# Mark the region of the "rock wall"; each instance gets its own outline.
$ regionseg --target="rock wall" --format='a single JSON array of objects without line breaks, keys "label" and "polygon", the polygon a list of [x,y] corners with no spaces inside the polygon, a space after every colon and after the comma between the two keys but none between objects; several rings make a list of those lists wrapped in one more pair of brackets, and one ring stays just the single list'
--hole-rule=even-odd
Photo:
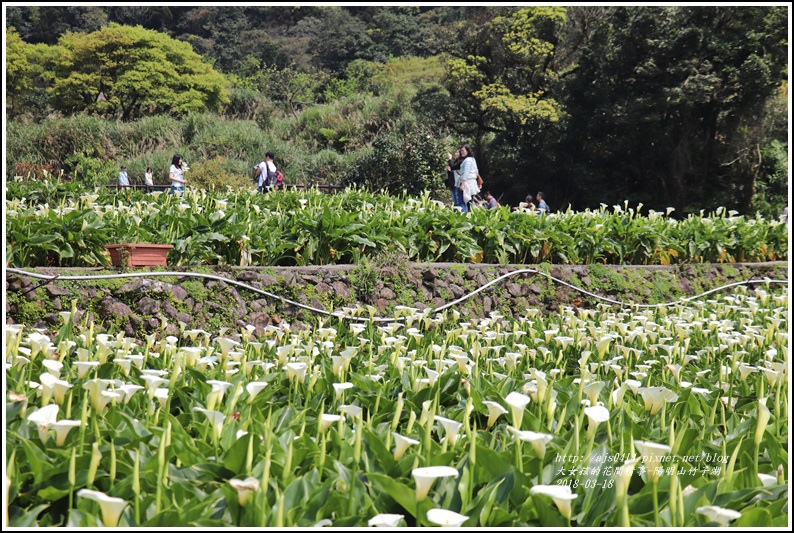
[{"label": "rock wall", "polygon": [[[372,264],[314,267],[268,267],[246,268],[223,267],[169,268],[168,272],[192,272],[224,278],[315,308],[334,311],[360,304],[374,307],[377,316],[391,317],[396,307],[436,308],[471,293],[500,276],[523,268],[536,270],[590,292],[619,301],[656,304],[695,295],[725,284],[754,279],[788,279],[788,262],[668,266],[570,266],[558,265],[506,266],[474,264],[405,264]],[[189,329],[198,328],[216,333],[223,327],[237,329],[251,323],[261,333],[264,327],[286,321],[295,329],[317,321],[321,315],[226,281],[180,276],[157,277],[153,276],[82,281],[38,279],[6,271],[6,322],[53,329],[59,324],[59,311],[69,310],[76,299],[78,320],[88,318],[142,339],[148,333],[178,334],[180,321]],[[522,315],[527,308],[539,308],[546,313],[554,313],[562,306],[594,307],[601,301],[538,273],[524,273],[502,280],[454,307],[465,318],[484,317],[494,310],[504,315]],[[137,272],[159,272],[163,269],[63,269],[41,268],[26,271],[51,276],[87,276]],[[784,285],[762,286],[769,291],[786,290]]]}]

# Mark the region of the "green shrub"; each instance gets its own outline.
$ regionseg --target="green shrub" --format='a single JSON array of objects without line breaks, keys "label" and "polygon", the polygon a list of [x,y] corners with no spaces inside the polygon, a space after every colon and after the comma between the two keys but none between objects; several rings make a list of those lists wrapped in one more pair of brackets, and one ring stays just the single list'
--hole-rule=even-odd
[{"label": "green shrub", "polygon": [[194,187],[208,189],[225,189],[228,185],[234,189],[250,188],[252,184],[245,168],[241,168],[237,162],[231,161],[224,157],[215,157],[205,160],[200,160],[192,165],[190,171],[186,175],[189,186]]},{"label": "green shrub", "polygon": [[119,169],[114,161],[104,160],[90,156],[83,152],[71,154],[64,162],[66,170],[70,173],[74,181],[78,181],[87,186],[101,186],[115,182]]},{"label": "green shrub", "polygon": [[373,151],[357,159],[355,165],[346,178],[345,183],[371,187],[374,190],[386,190],[392,193],[404,192],[410,195],[417,195],[426,190],[433,191],[440,195],[443,188],[444,167],[446,162],[445,147],[441,145],[437,138],[428,132],[418,129],[411,133],[379,135],[373,143]]}]

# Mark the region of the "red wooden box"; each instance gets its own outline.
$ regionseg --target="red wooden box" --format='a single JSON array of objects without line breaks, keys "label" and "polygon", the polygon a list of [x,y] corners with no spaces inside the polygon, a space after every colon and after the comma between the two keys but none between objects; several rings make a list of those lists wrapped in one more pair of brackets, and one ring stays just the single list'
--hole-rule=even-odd
[{"label": "red wooden box", "polygon": [[140,266],[167,266],[167,259],[168,251],[174,245],[165,244],[129,243],[131,244],[116,244],[103,246],[109,251],[113,266],[133,267]]}]

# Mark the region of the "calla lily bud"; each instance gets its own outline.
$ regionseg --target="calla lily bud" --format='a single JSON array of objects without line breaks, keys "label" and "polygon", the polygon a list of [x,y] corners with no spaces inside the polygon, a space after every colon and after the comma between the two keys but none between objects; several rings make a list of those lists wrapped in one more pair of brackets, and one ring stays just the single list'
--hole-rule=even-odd
[{"label": "calla lily bud", "polygon": [[771,414],[769,410],[766,406],[766,398],[760,398],[758,401],[758,411],[757,424],[754,441],[755,445],[758,446],[762,440],[764,432],[768,424]]},{"label": "calla lily bud", "polygon": [[93,485],[99,463],[102,457],[102,454],[99,450],[99,442],[94,442],[92,446],[92,452],[89,467],[87,479],[87,485],[89,486]]}]

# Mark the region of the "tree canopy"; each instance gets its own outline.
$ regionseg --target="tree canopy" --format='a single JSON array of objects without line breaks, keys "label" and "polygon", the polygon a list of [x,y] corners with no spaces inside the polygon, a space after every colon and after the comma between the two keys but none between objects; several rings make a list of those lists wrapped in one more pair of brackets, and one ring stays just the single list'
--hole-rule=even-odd
[{"label": "tree canopy", "polygon": [[[721,205],[743,211],[761,207],[773,213],[785,203],[788,160],[788,57],[787,8],[783,6],[350,6],[133,6],[87,7],[13,6],[7,9],[6,63],[9,117],[26,120],[83,113],[126,119],[159,114],[220,113],[228,119],[255,120],[258,127],[268,131],[279,116],[297,123],[292,132],[327,155],[363,150],[339,169],[357,184],[366,181],[364,169],[377,167],[373,153],[385,153],[414,131],[428,131],[446,153],[467,141],[474,146],[481,171],[492,191],[501,192],[503,203],[516,203],[542,189],[557,209],[593,207],[629,201],[657,209],[675,206],[680,214]],[[364,103],[386,119],[367,118],[353,128],[348,110],[331,120],[332,109],[361,109]],[[445,156],[428,152],[422,168]]]},{"label": "tree canopy", "polygon": [[175,40],[164,34],[138,26],[134,27],[112,24],[88,35],[68,32],[59,39],[57,46],[60,50],[59,61],[52,65],[55,76],[51,91],[56,108],[66,112],[88,111],[127,119],[145,114],[162,113],[179,114],[202,111],[219,111],[227,99],[225,78],[194,52],[189,44]]}]

